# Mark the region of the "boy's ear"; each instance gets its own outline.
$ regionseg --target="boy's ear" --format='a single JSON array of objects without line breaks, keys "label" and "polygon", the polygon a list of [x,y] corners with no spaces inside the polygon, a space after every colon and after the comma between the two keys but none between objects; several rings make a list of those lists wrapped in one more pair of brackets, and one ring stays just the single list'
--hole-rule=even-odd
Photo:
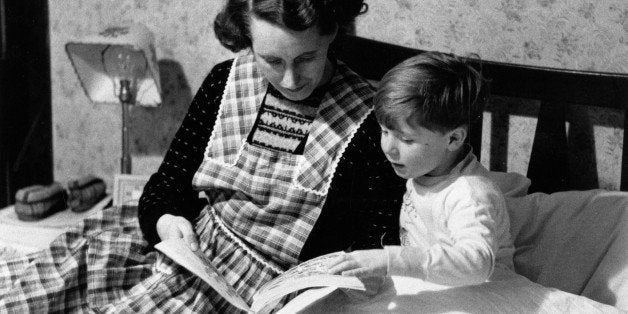
[{"label": "boy's ear", "polygon": [[449,133],[449,137],[448,148],[450,151],[456,151],[461,148],[464,144],[467,136],[467,129],[464,127],[458,127],[448,132]]}]

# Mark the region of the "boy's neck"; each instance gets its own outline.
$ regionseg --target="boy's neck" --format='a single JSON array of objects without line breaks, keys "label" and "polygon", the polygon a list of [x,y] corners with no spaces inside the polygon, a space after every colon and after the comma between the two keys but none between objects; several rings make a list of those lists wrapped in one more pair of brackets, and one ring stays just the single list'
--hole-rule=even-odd
[{"label": "boy's neck", "polygon": [[414,182],[423,185],[427,182],[433,180],[433,178],[443,177],[449,175],[454,168],[466,157],[471,150],[471,147],[468,145],[464,145],[462,148],[448,155],[443,163],[447,165],[446,170],[437,175],[427,174],[413,179]]}]

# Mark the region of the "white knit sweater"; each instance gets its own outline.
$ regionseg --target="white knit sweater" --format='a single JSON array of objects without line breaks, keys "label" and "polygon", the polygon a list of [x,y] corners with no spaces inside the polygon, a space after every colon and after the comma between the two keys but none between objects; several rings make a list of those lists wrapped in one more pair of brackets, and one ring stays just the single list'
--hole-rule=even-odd
[{"label": "white knit sweater", "polygon": [[407,190],[400,216],[401,246],[385,246],[388,256],[388,274],[416,277],[431,282],[453,286],[476,284],[489,280],[496,264],[513,270],[513,255],[514,249],[509,230],[510,224],[504,196],[497,185],[489,178],[489,171],[480,164],[471,151],[449,174],[437,177],[421,178],[422,185],[411,179],[407,181]]}]

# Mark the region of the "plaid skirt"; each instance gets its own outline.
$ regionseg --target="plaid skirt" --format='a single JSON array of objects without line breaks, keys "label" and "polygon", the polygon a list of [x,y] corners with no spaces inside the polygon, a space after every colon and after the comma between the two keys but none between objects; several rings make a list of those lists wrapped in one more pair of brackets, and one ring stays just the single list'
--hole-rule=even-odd
[{"label": "plaid skirt", "polygon": [[[222,313],[239,311],[214,291],[204,282],[149,246],[143,238],[138,224],[136,207],[108,207],[56,238],[48,249],[11,260],[0,261],[0,313],[117,313],[124,312],[179,313],[213,312]],[[234,244],[229,236],[219,229],[206,211],[205,215],[202,238],[213,238],[211,242],[203,240],[202,250],[212,259],[228,280],[250,305],[254,292],[263,284],[277,275],[269,267],[253,258],[242,248]]]}]

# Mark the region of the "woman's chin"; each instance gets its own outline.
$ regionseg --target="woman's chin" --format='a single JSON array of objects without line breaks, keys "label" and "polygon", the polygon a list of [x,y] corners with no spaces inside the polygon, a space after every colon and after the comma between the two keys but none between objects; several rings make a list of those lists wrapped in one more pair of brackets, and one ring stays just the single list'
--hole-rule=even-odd
[{"label": "woman's chin", "polygon": [[279,90],[283,96],[290,100],[295,101],[299,101],[303,100],[307,98],[312,94],[313,90],[313,89],[309,88],[309,86],[304,86],[296,90],[280,89]]}]

